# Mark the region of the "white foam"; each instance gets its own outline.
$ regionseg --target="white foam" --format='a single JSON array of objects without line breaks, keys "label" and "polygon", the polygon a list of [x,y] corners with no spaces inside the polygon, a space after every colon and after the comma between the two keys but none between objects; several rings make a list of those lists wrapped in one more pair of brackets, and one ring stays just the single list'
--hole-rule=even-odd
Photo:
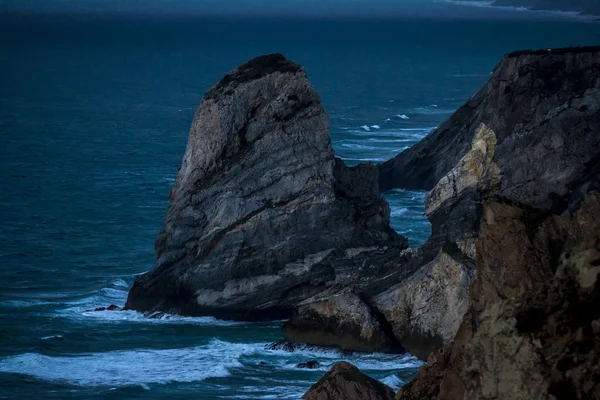
[{"label": "white foam", "polygon": [[252,355],[257,349],[256,345],[239,344],[213,340],[208,345],[189,348],[156,350],[152,349],[144,349],[54,357],[35,353],[27,353],[0,359],[0,372],[24,374],[48,381],[68,383],[83,386],[120,386],[153,384],[164,384],[170,382],[189,382],[200,381],[212,377],[224,377],[230,375],[229,369],[243,366],[238,359],[243,355]]},{"label": "white foam", "polygon": [[125,303],[127,298],[129,285],[122,279],[118,279],[112,282],[112,287],[103,288],[82,299],[70,302],[70,307],[57,311],[58,315],[65,318],[79,320],[85,320],[85,322],[114,323],[127,322],[131,323],[152,324],[195,325],[198,326],[228,326],[244,324],[243,322],[233,321],[219,320],[213,317],[186,317],[167,313],[161,314],[159,318],[148,318],[141,313],[133,310],[93,311],[95,308],[106,307],[112,304],[122,307]]},{"label": "white foam", "polygon": [[41,340],[47,340],[57,338],[62,338],[63,336],[59,334],[55,335],[53,335],[42,337]]},{"label": "white foam", "polygon": [[392,208],[391,213],[391,217],[399,217],[404,215],[409,210],[406,208]]},{"label": "white foam", "polygon": [[411,369],[420,367],[423,363],[415,357],[410,355],[406,355],[375,353],[348,353],[335,349],[327,348],[302,347],[291,353],[279,350],[264,350],[265,355],[273,355],[286,356],[279,361],[280,367],[287,370],[297,370],[296,365],[300,362],[304,362],[308,360],[316,360],[322,365],[316,370],[323,371],[327,371],[335,363],[342,361],[348,361],[363,371],[390,371],[406,369]]},{"label": "white foam", "polygon": [[362,158],[344,157],[338,157],[341,159],[347,161],[354,161],[373,162],[382,162],[387,160],[384,158]]},{"label": "white foam", "polygon": [[410,119],[407,115],[403,114],[398,114],[397,117],[401,119],[407,120]]},{"label": "white foam", "polygon": [[371,130],[369,126],[368,125],[365,125],[361,126],[362,129],[366,131],[370,131]]},{"label": "white foam", "polygon": [[396,374],[391,374],[380,380],[383,383],[387,385],[396,391],[400,389],[400,387],[404,385],[404,381],[399,378]]},{"label": "white foam", "polygon": [[380,126],[378,125],[371,125],[371,128],[376,129],[380,129]]},{"label": "white foam", "polygon": [[455,112],[455,109],[447,109],[439,108],[439,106],[435,104],[433,104],[426,107],[422,107],[416,108],[413,112],[413,113],[423,115],[440,115],[451,114]]},{"label": "white foam", "polygon": [[170,314],[161,314],[160,318],[148,318],[141,313],[133,310],[119,311],[99,311],[83,310],[79,307],[74,309],[67,309],[63,315],[72,319],[84,319],[88,322],[96,321],[100,323],[118,323],[122,322],[146,324],[163,324],[184,325],[207,326],[224,326],[243,325],[244,322],[235,321],[219,320],[213,317],[187,317]]}]

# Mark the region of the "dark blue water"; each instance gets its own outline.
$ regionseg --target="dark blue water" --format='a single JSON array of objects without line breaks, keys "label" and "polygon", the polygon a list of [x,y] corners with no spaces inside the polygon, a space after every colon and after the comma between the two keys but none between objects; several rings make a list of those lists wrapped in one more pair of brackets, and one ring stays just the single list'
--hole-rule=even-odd
[{"label": "dark blue water", "polygon": [[[410,356],[343,354],[330,350],[288,353],[263,350],[264,344],[281,338],[280,322],[245,324],[202,318],[173,317],[151,321],[134,312],[87,312],[112,303],[122,306],[134,276],[153,267],[153,243],[167,205],[168,193],[184,150],[193,113],[203,93],[226,72],[251,57],[277,51],[304,65],[331,118],[331,133],[336,153],[349,163],[386,160],[416,142],[444,120],[480,86],[503,54],[514,49],[599,44],[600,25],[556,18],[502,19],[405,19],[382,21],[298,21],[150,18],[3,16],[0,22],[0,213],[0,398],[298,398],[334,361],[346,358],[371,375],[397,388],[414,376],[419,363]],[[393,227],[408,237],[413,247],[425,242],[429,234],[421,193],[396,191],[385,194],[391,204]],[[317,371],[299,371],[294,364],[316,358],[324,365]]]}]

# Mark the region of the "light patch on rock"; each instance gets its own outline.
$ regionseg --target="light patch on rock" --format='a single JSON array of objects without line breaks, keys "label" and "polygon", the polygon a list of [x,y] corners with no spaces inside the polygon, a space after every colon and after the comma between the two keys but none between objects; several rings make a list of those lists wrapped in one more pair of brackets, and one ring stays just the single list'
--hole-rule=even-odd
[{"label": "light patch on rock", "polygon": [[201,289],[195,292],[197,304],[201,306],[216,304],[223,300],[228,300],[238,296],[247,295],[257,292],[260,289],[273,284],[282,278],[276,275],[263,275],[244,279],[231,280],[225,283],[225,287],[222,291],[218,291],[210,289]]},{"label": "light patch on rock", "polygon": [[300,275],[309,272],[311,267],[319,263],[329,255],[335,249],[329,249],[313,254],[311,254],[302,260],[287,264],[283,270],[281,271],[279,275]]},{"label": "light patch on rock", "polygon": [[346,254],[346,258],[352,258],[362,253],[374,251],[379,249],[379,247],[377,246],[373,246],[369,247],[363,247],[346,249],[345,252]]},{"label": "light patch on rock", "polygon": [[449,171],[427,195],[425,201],[427,215],[431,215],[436,210],[446,201],[452,198],[456,198],[460,193],[468,189],[477,189],[481,190],[494,185],[499,182],[500,171],[493,161],[496,143],[496,135],[486,124],[481,123],[473,138],[471,149],[458,163],[453,169]]},{"label": "light patch on rock", "polygon": [[470,268],[458,262],[442,251],[436,259],[422,267],[414,274],[407,279],[375,297],[374,304],[384,315],[387,321],[391,324],[398,339],[402,343],[410,335],[419,334],[440,337],[446,345],[454,338],[469,304],[469,287],[474,277]]}]

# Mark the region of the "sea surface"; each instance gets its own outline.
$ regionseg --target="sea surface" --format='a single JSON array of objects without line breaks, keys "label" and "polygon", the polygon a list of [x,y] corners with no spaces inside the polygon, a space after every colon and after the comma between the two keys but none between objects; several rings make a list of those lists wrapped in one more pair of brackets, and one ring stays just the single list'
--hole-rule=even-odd
[{"label": "sea surface", "polygon": [[[433,130],[482,85],[504,53],[517,49],[599,44],[600,25],[547,15],[526,17],[505,11],[502,18],[494,18],[493,10],[480,9],[485,18],[433,16],[429,18],[295,20],[94,15],[0,15],[0,399],[115,399],[136,398],[269,399],[298,398],[336,361],[345,359],[396,389],[411,379],[421,364],[411,355],[358,354],[326,349],[304,349],[294,353],[264,350],[265,344],[281,339],[281,322],[246,323],[174,316],[151,320],[134,311],[89,311],[110,304],[123,305],[135,275],[151,269],[154,263],[153,245],[168,203],[168,194],[183,154],[193,114],[204,92],[231,68],[257,55],[279,51],[305,67],[330,116],[332,141],[336,154],[349,164],[384,161],[412,145]],[[384,193],[391,205],[392,225],[416,247],[427,240],[431,228],[424,216],[423,193],[398,190]],[[297,369],[296,363],[315,359],[323,366],[313,371]]]}]

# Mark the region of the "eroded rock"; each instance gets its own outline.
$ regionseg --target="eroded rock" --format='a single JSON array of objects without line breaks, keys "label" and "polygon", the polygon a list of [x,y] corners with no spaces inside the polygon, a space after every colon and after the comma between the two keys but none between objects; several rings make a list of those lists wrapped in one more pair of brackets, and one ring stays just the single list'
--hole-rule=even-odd
[{"label": "eroded rock", "polygon": [[387,323],[357,295],[347,291],[316,301],[307,300],[308,304],[302,305],[295,309],[289,321],[285,323],[283,328],[284,336],[290,341],[327,346],[334,346],[346,350],[369,352],[402,352],[403,348],[399,345]]},{"label": "eroded rock", "polygon": [[303,68],[278,54],[256,58],[230,72],[205,95],[195,115],[182,165],[170,194],[169,208],[156,243],[157,265],[153,270],[136,278],[127,300],[126,308],[191,315],[208,315],[237,319],[269,319],[287,316],[295,305],[335,284],[342,286],[359,267],[368,268],[392,257],[407,246],[407,241],[389,227],[389,206],[379,193],[376,167],[370,166],[346,167],[341,160],[334,159],[329,136],[329,123],[319,97],[310,84]]},{"label": "eroded rock", "polygon": [[373,400],[391,400],[395,397],[392,389],[382,383],[363,374],[354,366],[346,362],[341,362],[336,364],[314,385],[304,394],[302,398],[308,400],[362,400],[366,399]]}]

